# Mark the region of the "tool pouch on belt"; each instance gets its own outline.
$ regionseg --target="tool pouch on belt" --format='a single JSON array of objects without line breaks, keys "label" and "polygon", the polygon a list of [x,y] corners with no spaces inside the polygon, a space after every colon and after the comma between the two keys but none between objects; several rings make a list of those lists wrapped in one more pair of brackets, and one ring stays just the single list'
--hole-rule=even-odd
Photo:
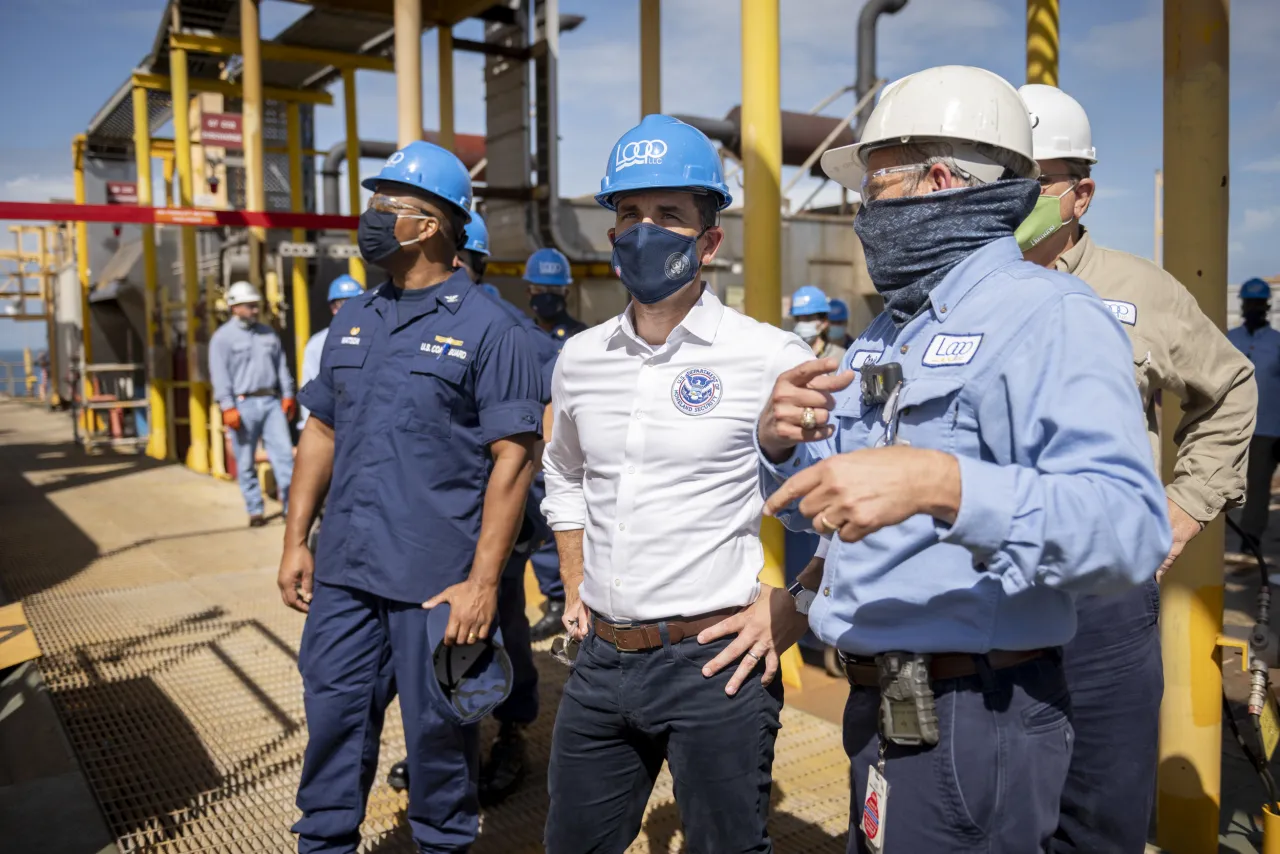
[{"label": "tool pouch on belt", "polygon": [[901,652],[888,652],[876,656],[881,694],[880,717],[880,733],[890,743],[906,746],[935,745],[939,740],[939,731],[930,673],[930,655]]}]

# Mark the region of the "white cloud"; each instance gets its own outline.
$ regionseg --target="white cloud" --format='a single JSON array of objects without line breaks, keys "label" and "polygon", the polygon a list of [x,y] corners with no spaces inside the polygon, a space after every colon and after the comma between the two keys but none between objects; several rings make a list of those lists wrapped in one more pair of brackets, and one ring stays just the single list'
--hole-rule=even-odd
[{"label": "white cloud", "polygon": [[1158,5],[1148,4],[1147,12],[1136,18],[1092,26],[1085,38],[1077,43],[1068,42],[1064,47],[1064,53],[1069,53],[1074,64],[1105,71],[1161,68],[1163,53],[1163,37],[1162,14]]},{"label": "white cloud", "polygon": [[1280,222],[1280,207],[1272,207],[1258,209],[1252,208],[1246,209],[1243,214],[1242,232],[1247,233],[1254,233],[1267,231]]},{"label": "white cloud", "polygon": [[74,181],[70,175],[49,177],[38,174],[31,174],[17,177],[6,181],[1,185],[0,196],[9,201],[38,202],[46,202],[54,198],[74,198]]},{"label": "white cloud", "polygon": [[1244,169],[1249,172],[1260,172],[1267,173],[1280,172],[1280,157],[1274,157],[1270,159],[1256,161],[1245,166]]}]

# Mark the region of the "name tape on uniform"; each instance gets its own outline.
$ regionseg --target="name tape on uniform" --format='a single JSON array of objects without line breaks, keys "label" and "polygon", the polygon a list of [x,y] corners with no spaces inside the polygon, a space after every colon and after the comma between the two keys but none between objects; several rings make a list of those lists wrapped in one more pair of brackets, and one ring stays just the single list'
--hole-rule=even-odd
[{"label": "name tape on uniform", "polygon": [[983,334],[952,335],[946,334],[936,334],[930,342],[922,361],[923,366],[933,367],[966,365],[974,358],[983,338]]},{"label": "name tape on uniform", "polygon": [[860,349],[853,352],[849,359],[848,368],[852,370],[859,370],[867,365],[876,363],[883,354],[883,350],[866,350]]},{"label": "name tape on uniform", "polygon": [[[447,355],[454,358],[465,360],[468,356],[468,351],[457,348],[448,343],[430,343],[424,342],[419,346],[422,352],[438,356],[442,356]],[[440,335],[436,338],[440,341]],[[451,339],[443,339],[447,341]]]},{"label": "name tape on uniform", "polygon": [[1137,307],[1132,303],[1115,300],[1103,300],[1119,322],[1123,324],[1132,326],[1136,325],[1137,313]]}]

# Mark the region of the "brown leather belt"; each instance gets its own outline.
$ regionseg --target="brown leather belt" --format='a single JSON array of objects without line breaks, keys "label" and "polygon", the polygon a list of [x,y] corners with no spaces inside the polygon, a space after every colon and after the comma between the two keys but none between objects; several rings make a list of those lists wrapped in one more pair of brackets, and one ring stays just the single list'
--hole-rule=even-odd
[{"label": "brown leather belt", "polygon": [[[955,679],[976,675],[978,671],[973,654],[961,653],[946,653],[931,655],[930,666],[931,681]],[[846,677],[852,686],[879,688],[879,673],[874,658],[842,655],[840,659]],[[1012,651],[994,650],[985,655],[992,670],[1006,669],[1045,656],[1050,650],[1044,649]]]},{"label": "brown leather belt", "polygon": [[665,624],[669,643],[674,644],[686,638],[695,636],[703,630],[742,610],[741,608],[727,608],[690,618],[677,617],[654,622],[630,624],[612,624],[597,616],[593,618],[594,630],[597,636],[615,646],[619,651],[630,652],[643,651],[661,647],[663,642],[659,625]]}]

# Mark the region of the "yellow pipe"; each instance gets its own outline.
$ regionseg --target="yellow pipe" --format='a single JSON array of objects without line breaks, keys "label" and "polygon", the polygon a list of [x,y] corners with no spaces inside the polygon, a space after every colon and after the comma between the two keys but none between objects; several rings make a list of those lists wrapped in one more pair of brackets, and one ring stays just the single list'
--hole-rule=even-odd
[{"label": "yellow pipe", "polygon": [[1059,45],[1059,0],[1027,0],[1027,23],[1026,27],[1027,49],[1027,82],[1058,86]]},{"label": "yellow pipe", "polygon": [[[298,388],[302,386],[302,361],[305,347],[311,335],[311,327],[306,258],[296,257],[292,259],[292,281],[291,298],[293,305],[293,322],[295,342],[295,362],[298,374]],[[287,137],[291,153],[289,159],[289,178],[291,210],[295,212],[303,212],[303,174],[301,153],[301,128],[299,106],[290,102],[287,106]],[[306,229],[297,228],[292,231],[292,241],[300,243],[306,240]]]},{"label": "yellow pipe", "polygon": [[[1229,47],[1227,0],[1164,0],[1164,94],[1163,149],[1165,229],[1164,267],[1196,297],[1200,307],[1221,329],[1226,318],[1228,190]],[[1160,716],[1160,753],[1157,800],[1157,844],[1172,854],[1194,854],[1218,849],[1222,747],[1221,654],[1216,642],[1223,625],[1223,524],[1218,519],[1191,542],[1162,581],[1161,633],[1165,686]],[[1164,407],[1163,434],[1170,438],[1181,415],[1177,406]],[[1164,459],[1168,477],[1176,456],[1166,440]]]},{"label": "yellow pipe", "polygon": [[[153,155],[160,155],[171,154],[174,149],[174,140],[164,138],[153,138],[152,143]],[[280,146],[264,145],[264,152],[268,154],[289,154],[288,146]],[[327,155],[327,151],[311,148],[303,148],[301,151],[304,156],[315,157]]]},{"label": "yellow pipe", "polygon": [[[226,477],[225,441],[220,408],[210,392],[209,422],[210,426],[211,473],[216,477]],[[215,318],[214,305],[217,279],[215,275],[209,275],[205,281],[204,291],[206,296],[204,321],[206,330],[215,329]]]},{"label": "yellow pipe", "polygon": [[[243,97],[242,102],[242,128],[245,164],[246,210],[265,211],[265,184],[263,138],[263,92],[260,41],[259,0],[240,0],[240,17]],[[249,274],[250,280],[261,292],[264,282],[264,263],[266,232],[262,227],[251,227],[249,231],[250,265]]]},{"label": "yellow pipe", "polygon": [[[386,57],[357,54],[264,42],[262,46],[262,58],[267,60],[332,66],[341,69],[362,69],[389,72],[394,72],[394,61]],[[232,39],[186,34],[170,35],[170,50],[186,50],[220,56],[240,55],[240,43]]]},{"label": "yellow pipe", "polygon": [[176,194],[174,190],[174,179],[176,163],[173,156],[162,156],[162,172],[164,185],[165,203],[167,207],[173,207]]},{"label": "yellow pipe", "polygon": [[641,96],[641,117],[653,114],[661,113],[661,31],[660,26],[661,0],[640,0],[640,74]]},{"label": "yellow pipe", "polygon": [[1263,804],[1263,844],[1260,854],[1280,854],[1280,816],[1273,812],[1269,806]]},{"label": "yellow pipe", "polygon": [[437,27],[438,38],[439,102],[439,127],[438,144],[452,152],[455,147],[454,64],[452,27],[441,22]]},{"label": "yellow pipe", "polygon": [[57,346],[56,300],[54,299],[52,279],[49,274],[48,251],[48,229],[40,226],[37,230],[39,265],[39,278],[46,325],[47,354],[49,366],[49,402],[52,407],[61,406],[61,398],[59,393],[60,381]]},{"label": "yellow pipe", "polygon": [[[344,69],[342,73],[344,97],[344,115],[346,127],[346,143],[349,195],[351,214],[357,217],[360,213],[360,172],[359,168],[360,152],[357,113],[357,97],[355,69]],[[349,274],[363,285],[366,281],[364,264],[360,257],[353,257],[348,260]],[[350,231],[351,244],[355,245],[357,241],[357,231]]]},{"label": "yellow pipe", "polygon": [[37,382],[37,378],[34,371],[34,362],[30,348],[24,348],[24,367],[26,387],[26,393],[28,397],[33,396],[33,388]]},{"label": "yellow pipe", "polygon": [[[87,223],[82,221],[74,223],[75,233],[75,250],[78,280],[80,287],[82,321],[81,326],[82,339],[81,343],[82,349],[81,353],[82,369],[92,363],[91,311],[89,298],[91,289],[87,229]],[[74,195],[76,204],[85,204],[87,198],[85,181],[84,164],[86,137],[78,134],[73,141]],[[91,392],[91,386],[87,370],[82,372],[83,395],[86,402]]]},{"label": "yellow pipe", "polygon": [[[331,106],[333,102],[332,95],[323,91],[301,90],[267,87],[262,90],[262,97],[273,101],[294,102],[316,105]],[[223,80],[206,78],[191,78],[188,83],[192,92],[216,93],[231,97],[243,97],[244,86]],[[171,88],[171,82],[167,76],[140,72],[132,75],[132,85],[137,88],[169,92]],[[251,1],[241,0],[242,3]]]},{"label": "yellow pipe", "polygon": [[[144,345],[146,351],[149,411],[149,433],[147,454],[156,459],[168,459],[170,455],[168,410],[161,380],[156,373],[161,356],[157,351],[159,326],[157,317],[158,289],[154,225],[140,225],[143,257],[146,339]],[[150,135],[146,89],[135,87],[132,91],[137,192],[139,206],[150,206],[152,202]]]},{"label": "yellow pipe", "polygon": [[422,9],[421,0],[394,0],[394,55],[397,92],[398,146],[403,147],[422,138],[423,127],[421,50],[422,24]]},{"label": "yellow pipe", "polygon": [[[193,174],[190,121],[192,99],[188,85],[188,62],[186,49],[174,49],[170,51],[174,136],[175,142],[173,159],[165,163],[177,162],[177,196],[180,207],[190,207],[193,203]],[[183,225],[180,229],[184,304],[185,343],[188,379],[194,380],[203,375],[198,347],[200,319],[197,314],[200,286],[198,268],[198,254],[195,228]],[[188,412],[190,440],[186,461],[188,467],[200,474],[209,473],[208,395],[202,383],[194,382],[188,387]],[[291,101],[288,108],[296,110],[297,104]]]},{"label": "yellow pipe", "polygon": [[[781,164],[779,0],[741,0],[742,33],[742,155],[745,195],[751,202],[743,209],[745,311],[757,320],[781,326]],[[783,528],[776,518],[762,520],[761,537],[766,562],[759,578],[766,584],[785,588]],[[784,653],[781,664],[784,683],[800,688],[800,659],[798,647]]]}]

